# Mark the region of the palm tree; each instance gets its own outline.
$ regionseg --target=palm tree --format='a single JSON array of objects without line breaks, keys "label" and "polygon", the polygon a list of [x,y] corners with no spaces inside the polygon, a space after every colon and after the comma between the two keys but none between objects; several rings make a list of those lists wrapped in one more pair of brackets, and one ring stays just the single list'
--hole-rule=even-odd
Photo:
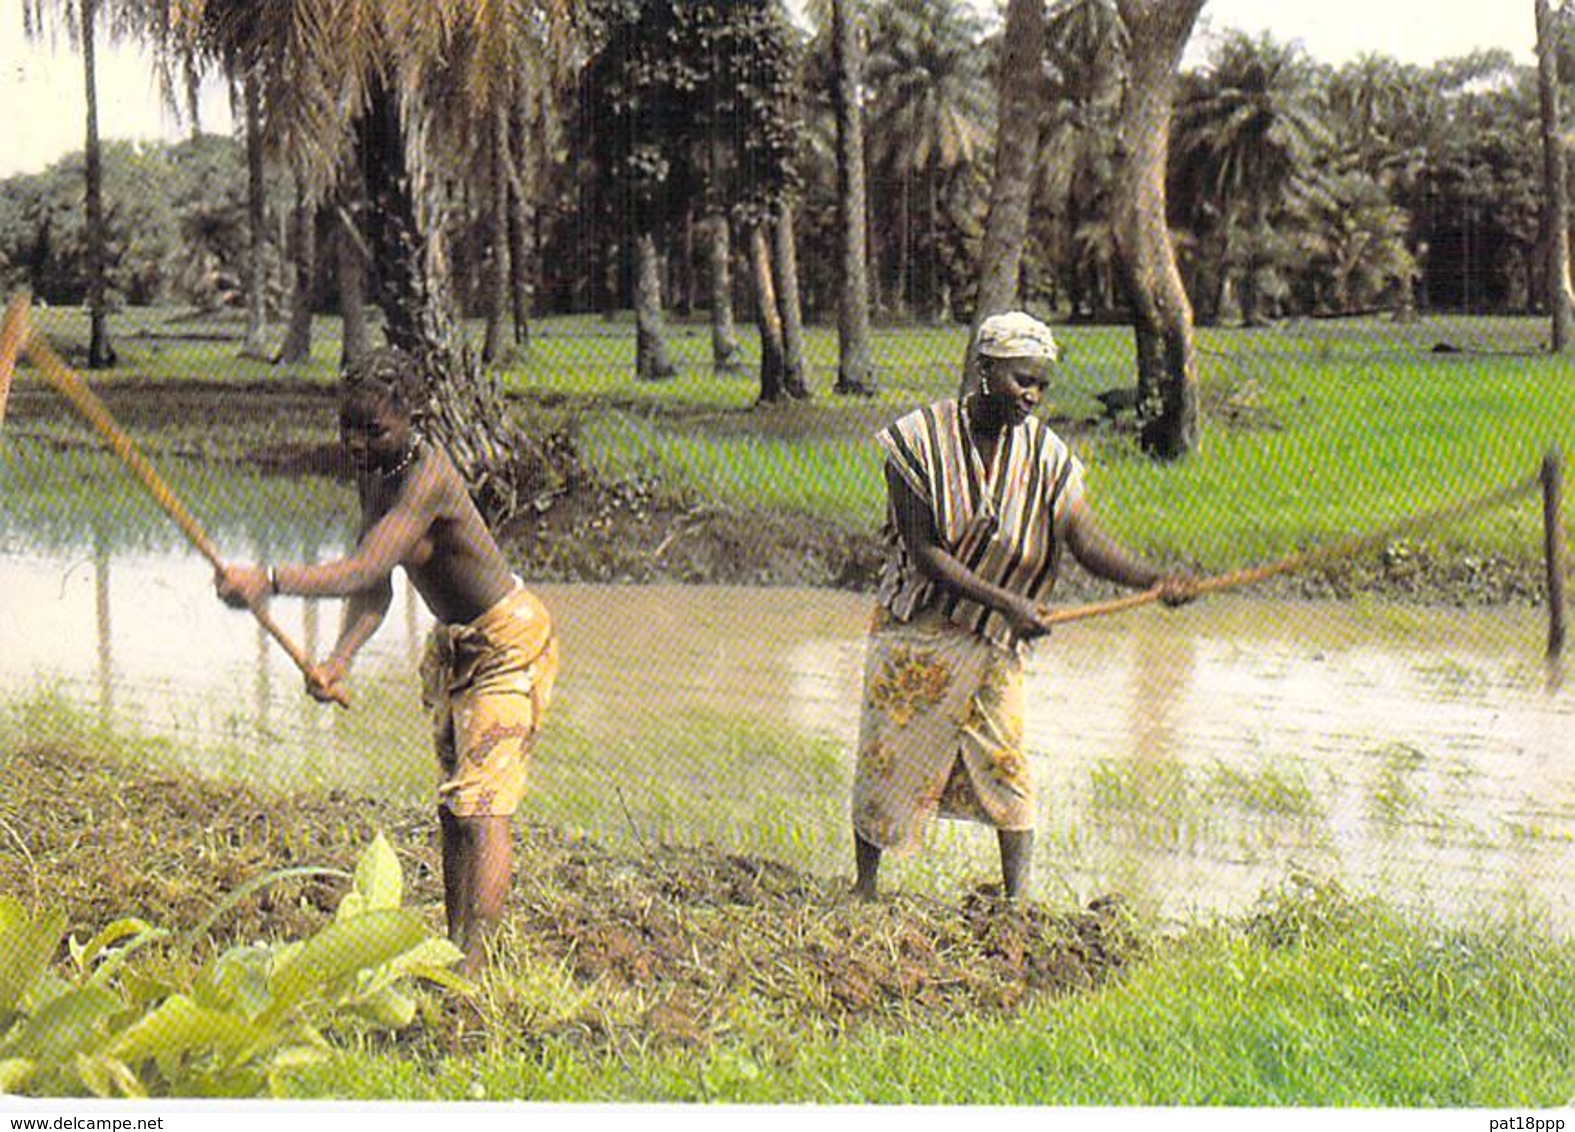
[{"label": "palm tree", "polygon": [[367,273],[371,258],[369,249],[362,234],[364,223],[357,220],[357,215],[364,210],[364,192],[354,171],[347,170],[336,185],[328,207],[333,216],[334,274],[338,290],[342,332],[340,365],[347,367],[371,349],[366,309]]},{"label": "palm tree", "polygon": [[1417,69],[1403,65],[1390,56],[1367,52],[1344,64],[1327,77],[1324,83],[1324,106],[1331,132],[1342,146],[1342,163],[1351,164],[1375,178],[1379,177],[1404,139],[1397,136],[1397,126],[1402,122],[1406,107],[1419,80]]},{"label": "palm tree", "polygon": [[[916,297],[932,317],[942,305],[939,289],[939,222],[942,199],[950,179],[972,166],[989,143],[993,120],[993,101],[984,66],[983,27],[971,10],[953,0],[894,0],[874,12],[867,76],[873,94],[871,105],[872,162],[897,189],[897,218],[894,232],[897,299],[904,310]],[[914,284],[912,258],[915,249],[924,256],[918,271],[926,285],[921,294]],[[921,212],[920,239],[914,239],[914,211]]]},{"label": "palm tree", "polygon": [[247,320],[241,352],[243,356],[261,359],[268,355],[266,340],[267,238],[265,155],[262,121],[262,78],[256,67],[246,67],[231,81],[239,86],[247,175],[247,222],[248,244],[246,262]]},{"label": "palm tree", "polygon": [[[1368,52],[1341,66],[1324,80],[1324,100],[1330,132],[1342,147],[1334,162],[1336,169],[1360,173],[1382,187],[1388,199],[1404,210],[1403,202],[1418,200],[1428,161],[1427,137],[1433,133],[1440,115],[1435,90],[1420,67],[1402,64],[1388,56]],[[1409,318],[1414,314],[1417,246],[1413,231],[1420,218],[1412,214],[1407,231],[1402,234],[1410,267],[1403,275],[1395,303],[1396,318]]]},{"label": "palm tree", "polygon": [[706,274],[709,290],[709,307],[712,331],[712,356],[714,369],[719,373],[730,373],[739,370],[741,349],[737,336],[732,293],[732,249],[731,226],[726,211],[718,207],[705,219]]},{"label": "palm tree", "polygon": [[1138,371],[1138,402],[1144,449],[1160,459],[1177,459],[1198,448],[1197,364],[1190,302],[1182,283],[1167,222],[1166,179],[1172,109],[1178,64],[1204,0],[1118,0],[1118,9],[1129,39],[1129,69],[1119,122],[1117,167],[1113,191],[1112,220],[1122,274],[1132,311]]},{"label": "palm tree", "polygon": [[485,166],[482,226],[485,245],[482,254],[481,304],[484,318],[482,362],[494,365],[503,355],[503,330],[508,311],[510,284],[510,265],[511,177],[515,163],[511,150],[510,121],[514,107],[502,104],[493,108],[491,127],[484,153]]},{"label": "palm tree", "polygon": [[791,199],[780,202],[773,224],[774,235],[773,260],[776,273],[777,299],[782,325],[784,376],[784,385],[790,397],[801,400],[810,397],[806,379],[805,333],[800,294],[795,213],[796,205]]},{"label": "palm tree", "polygon": [[867,396],[875,391],[870,345],[870,304],[867,241],[867,198],[863,98],[861,93],[864,65],[863,40],[858,0],[831,0],[831,40],[834,70],[833,103],[836,124],[837,207],[841,276],[838,298],[839,361],[834,393]]},{"label": "palm tree", "polygon": [[1378,182],[1362,170],[1324,176],[1297,213],[1298,256],[1303,264],[1308,306],[1325,313],[1354,313],[1374,309],[1389,295],[1405,299],[1416,273],[1416,264],[1405,243],[1407,218]]},{"label": "palm tree", "polygon": [[1575,342],[1575,288],[1571,276],[1567,158],[1559,93],[1556,50],[1561,25],[1569,18],[1563,2],[1555,14],[1547,0],[1535,0],[1541,131],[1544,155],[1544,235],[1548,249],[1546,300],[1551,320],[1550,349],[1557,354],[1567,352]]},{"label": "palm tree", "polygon": [[1329,135],[1322,118],[1311,65],[1298,45],[1279,43],[1267,34],[1254,38],[1237,31],[1223,39],[1201,81],[1191,85],[1175,116],[1177,162],[1198,190],[1195,199],[1217,203],[1227,258],[1238,230],[1247,232],[1247,264],[1241,287],[1243,318],[1250,326],[1260,321],[1260,274],[1269,267],[1260,250],[1270,245],[1270,213],[1312,170],[1315,157],[1328,146]]},{"label": "palm tree", "polygon": [[310,358],[318,244],[317,228],[330,217],[331,211],[326,205],[318,206],[309,197],[301,178],[297,175],[291,226],[292,289],[288,324],[285,336],[275,360],[284,364],[297,364]]},{"label": "palm tree", "polygon": [[[695,84],[685,47],[690,41],[690,13],[674,2],[644,3],[607,3],[601,42],[582,75],[585,124],[598,160],[604,191],[612,200],[610,211],[623,223],[631,261],[636,334],[636,377],[641,380],[669,379],[678,372],[667,345],[662,290],[663,265],[662,244],[684,194],[678,184],[688,173],[689,147],[681,129],[689,125],[678,92]],[[675,78],[681,76],[686,82],[682,89]]]},{"label": "palm tree", "polygon": [[1017,306],[1023,246],[1027,240],[1034,179],[1033,170],[1039,147],[1042,106],[1047,92],[1043,67],[1045,14],[1043,0],[1010,0],[1007,7],[999,60],[997,130],[994,173],[978,273],[978,292],[959,396],[966,396],[976,383],[973,339],[983,319]]},{"label": "palm tree", "polygon": [[526,462],[526,443],[502,408],[499,391],[458,337],[442,223],[447,168],[464,162],[471,140],[492,138],[486,128],[532,73],[517,65],[521,51],[537,50],[554,59],[569,23],[565,0],[507,0],[501,3],[385,4],[370,0],[296,0],[260,5],[242,0],[162,0],[160,21],[168,49],[187,56],[232,57],[264,76],[265,134],[306,176],[315,194],[329,195],[352,153],[367,195],[364,238],[376,268],[377,295],[389,341],[418,358],[426,378],[430,427],[448,448],[489,519],[514,511]]},{"label": "palm tree", "polygon": [[1066,297],[1075,314],[1106,313],[1113,304],[1113,246],[1109,238],[1109,195],[1114,163],[1114,141],[1125,72],[1126,34],[1113,0],[1057,0],[1046,17],[1046,53],[1050,93],[1043,112],[1040,192],[1046,200],[1060,203],[1059,231],[1051,234],[1065,282]]},{"label": "palm tree", "polygon": [[84,153],[85,179],[84,199],[88,314],[90,323],[88,366],[93,369],[111,367],[117,358],[108,333],[108,263],[106,222],[104,212],[101,142],[99,134],[96,53],[99,32],[106,29],[111,38],[121,38],[136,29],[141,10],[134,0],[23,0],[23,30],[28,39],[38,38],[52,29],[62,28],[82,52],[86,103],[86,129]]}]

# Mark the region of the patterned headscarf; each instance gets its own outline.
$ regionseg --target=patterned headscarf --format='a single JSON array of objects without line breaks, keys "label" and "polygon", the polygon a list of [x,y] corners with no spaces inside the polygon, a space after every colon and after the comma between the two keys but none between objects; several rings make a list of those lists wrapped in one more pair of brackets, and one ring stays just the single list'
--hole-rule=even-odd
[{"label": "patterned headscarf", "polygon": [[980,355],[999,358],[1042,358],[1053,362],[1058,360],[1060,351],[1049,327],[1044,323],[1021,311],[1014,311],[988,317],[980,326],[977,337],[977,350]]}]

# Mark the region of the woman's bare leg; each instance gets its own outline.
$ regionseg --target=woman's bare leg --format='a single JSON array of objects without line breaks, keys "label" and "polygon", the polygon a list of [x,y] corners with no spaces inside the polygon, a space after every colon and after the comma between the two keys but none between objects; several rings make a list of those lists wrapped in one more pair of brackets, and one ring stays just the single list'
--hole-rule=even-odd
[{"label": "woman's bare leg", "polygon": [[881,848],[865,840],[855,832],[855,849],[856,879],[854,889],[855,895],[866,901],[873,901],[876,897],[876,887],[877,875],[882,854]]},{"label": "woman's bare leg", "polygon": [[1015,900],[1021,895],[1026,885],[1030,870],[1034,835],[1031,830],[998,830],[998,839],[1001,858],[1003,894],[1008,900]]}]

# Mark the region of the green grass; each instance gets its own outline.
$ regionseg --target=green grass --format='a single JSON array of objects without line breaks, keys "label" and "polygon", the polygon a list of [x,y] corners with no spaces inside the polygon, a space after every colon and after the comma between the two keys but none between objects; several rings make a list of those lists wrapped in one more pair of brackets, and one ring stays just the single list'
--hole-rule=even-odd
[{"label": "green grass", "polygon": [[[0,444],[0,492],[6,502],[0,512],[0,532],[13,531],[33,545],[54,546],[93,544],[104,529],[114,531],[109,541],[117,545],[164,545],[178,536],[171,521],[113,455],[101,450],[56,451],[43,444]],[[257,536],[260,516],[268,516],[280,539],[298,539],[300,531],[342,532],[354,523],[354,489],[321,477],[290,479],[263,477],[214,464],[183,460],[157,459],[155,467],[209,536],[227,544]]]},{"label": "green grass", "polygon": [[[432,1063],[365,1049],[331,1070],[297,1080],[298,1095],[369,1098],[841,1104],[1460,1107],[1563,1106],[1575,1095],[1575,943],[1545,939],[1533,926],[1506,922],[1461,932],[1304,892],[1251,924],[1208,924],[1155,948],[1151,958],[1103,988],[1040,1004],[1008,1019],[960,1018],[946,1025],[916,1024],[903,1032],[817,1033],[812,1023],[791,1044],[748,1030],[705,1051],[591,1057],[558,1039],[528,1050],[506,1033],[471,1055]],[[552,972],[511,971],[505,978],[552,979]]]},{"label": "green grass", "polygon": [[[780,510],[810,516],[844,531],[869,531],[878,526],[884,505],[878,458],[871,444],[847,438],[819,436],[809,428],[797,439],[755,435],[717,436],[701,432],[672,431],[623,413],[606,413],[587,423],[581,431],[590,464],[602,476],[621,479],[642,478],[678,488],[683,498],[697,504],[715,504],[745,511]],[[796,406],[773,410],[780,417],[804,412]]]},{"label": "green grass", "polygon": [[[1139,454],[1129,439],[1100,431],[1075,435],[1074,447],[1087,463],[1090,500],[1116,534],[1148,553],[1214,570],[1255,562],[1383,528],[1411,515],[1452,505],[1531,475],[1551,444],[1575,449],[1575,371],[1568,361],[1536,352],[1539,321],[1438,318],[1403,328],[1375,319],[1250,331],[1201,331],[1202,451],[1176,466],[1156,465]],[[867,529],[879,523],[884,504],[878,457],[868,436],[885,421],[917,403],[954,393],[962,329],[887,330],[876,339],[882,394],[872,402],[844,402],[825,393],[834,363],[833,343],[823,331],[812,337],[814,404],[746,410],[755,390],[749,380],[711,378],[700,361],[672,384],[637,386],[623,367],[575,360],[589,340],[561,347],[550,377],[531,368],[510,372],[510,384],[548,391],[581,407],[588,458],[606,474],[651,476],[682,497],[741,508],[782,508],[843,528]],[[1080,421],[1095,414],[1095,392],[1130,382],[1130,333],[1121,327],[1077,327],[1063,331],[1067,349],[1046,412]],[[1414,544],[1526,560],[1538,554],[1540,517],[1533,501],[1410,533]],[[1439,339],[1464,344],[1474,352],[1436,355],[1428,347]]]},{"label": "green grass", "polygon": [[[1541,352],[1543,320],[1437,316],[1402,325],[1381,318],[1299,322],[1259,330],[1205,329],[1198,333],[1202,409],[1202,451],[1176,466],[1156,465],[1139,454],[1128,437],[1076,429],[1073,445],[1087,463],[1090,500],[1116,535],[1148,554],[1218,571],[1382,528],[1402,518],[1455,503],[1532,474],[1550,444],[1575,449],[1575,366]],[[811,404],[755,408],[757,347],[749,327],[742,327],[746,369],[735,376],[711,372],[707,326],[677,323],[670,328],[681,375],[671,381],[641,384],[632,377],[633,333],[628,317],[568,316],[536,321],[530,345],[499,370],[503,384],[548,411],[576,418],[589,464],[606,475],[654,480],[663,494],[691,505],[786,511],[845,530],[871,530],[883,517],[883,487],[870,432],[910,407],[954,392],[966,333],[960,326],[879,328],[872,343],[880,392],[873,400],[832,396],[838,342],[829,327],[810,327],[807,345]],[[234,317],[190,321],[158,309],[121,313],[122,376],[263,381],[285,374],[312,382],[329,382],[338,356],[337,325],[325,318],[311,363],[286,370],[236,357],[237,343],[172,339],[180,331],[239,334]],[[1065,351],[1045,412],[1079,422],[1095,414],[1094,392],[1132,382],[1131,335],[1123,326],[1061,328]],[[1410,535],[1408,545],[1529,561],[1538,554],[1540,518],[1528,501]],[[79,311],[41,311],[39,324],[58,341],[77,344],[84,335]],[[1439,341],[1463,347],[1463,353],[1433,353]]]},{"label": "green grass", "polygon": [[[1552,1107],[1575,1098],[1575,941],[1507,912],[1461,924],[1346,896],[1335,884],[1294,876],[1247,915],[1195,923],[1151,942],[1144,957],[1102,986],[998,1016],[917,1012],[838,1030],[811,991],[762,998],[743,985],[726,1004],[726,1022],[693,1048],[657,1040],[640,1029],[652,1006],[684,992],[680,984],[617,989],[575,979],[560,961],[539,959],[527,933],[507,932],[476,1006],[483,1020],[511,1019],[443,1055],[441,1011],[402,1041],[349,1039],[343,1060],[292,1079],[293,1095],[386,1101],[484,1098],[549,1102],[891,1103],[904,1104]],[[635,827],[625,846],[662,840],[664,821],[681,822],[690,844],[714,837],[731,852],[765,853],[783,836],[844,840],[841,824],[807,832],[760,796],[790,798],[840,787],[836,753],[825,745],[794,743],[767,725],[696,715],[667,721],[647,734],[655,749],[674,750],[683,735],[688,754],[658,764],[636,797],[607,798],[604,766],[621,755],[602,732],[561,735],[532,788],[531,815],[565,829],[566,814],[594,796],[602,818]],[[46,697],[0,716],[0,740],[58,742],[157,766],[176,762],[178,744],[114,730]],[[771,968],[775,932],[812,932],[840,906],[810,898],[796,927],[761,917],[729,918],[701,904],[675,909],[699,933],[712,923],[748,954],[761,980],[792,978]],[[1307,805],[1296,773],[1271,769],[1239,776],[1210,765],[1185,780],[1191,794],[1208,791],[1241,809],[1295,815]],[[643,892],[612,863],[607,876],[576,881],[526,872],[515,897],[523,905],[599,895],[617,910],[619,884]],[[1373,752],[1383,771],[1408,788],[1416,753],[1397,746]],[[624,1035],[610,1045],[575,1038],[590,1017]],[[1135,800],[1136,780],[1110,775],[1111,804]],[[869,910],[872,933],[883,923],[884,906]]]},{"label": "green grass", "polygon": [[[1142,544],[1213,567],[1258,560],[1385,526],[1399,518],[1451,504],[1530,475],[1551,443],[1570,448],[1575,440],[1575,373],[1568,361],[1534,355],[1435,355],[1382,333],[1389,327],[1373,325],[1366,336],[1317,326],[1303,333],[1217,331],[1204,335],[1204,398],[1228,397],[1232,389],[1250,388],[1271,427],[1232,429],[1205,418],[1202,453],[1175,467],[1156,467],[1123,446],[1102,445],[1085,454],[1091,466],[1090,489],[1114,529]],[[1535,554],[1539,517],[1530,503],[1465,520],[1419,537],[1446,547],[1468,547],[1522,558]],[[1526,327],[1506,321],[1501,334]]]},{"label": "green grass", "polygon": [[[697,711],[641,715],[636,733],[576,715],[566,702],[546,732],[533,763],[530,813],[535,819],[631,850],[663,844],[713,844],[768,858],[834,869],[847,853],[845,751],[837,741],[811,738],[744,713]],[[630,767],[640,767],[638,778],[630,776]]]}]

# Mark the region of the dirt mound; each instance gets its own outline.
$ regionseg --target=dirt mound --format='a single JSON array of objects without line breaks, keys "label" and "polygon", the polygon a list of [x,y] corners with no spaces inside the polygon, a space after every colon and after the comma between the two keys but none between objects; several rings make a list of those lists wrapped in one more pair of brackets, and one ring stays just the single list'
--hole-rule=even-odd
[{"label": "dirt mound", "polygon": [[[487,1040],[487,1033],[558,1035],[591,1045],[638,1043],[693,1044],[745,1029],[783,1035],[808,1027],[911,1023],[933,1012],[1006,1012],[1039,995],[1093,986],[1141,952],[1141,944],[1114,902],[1073,913],[1002,901],[987,889],[968,894],[957,905],[896,895],[869,906],[851,899],[846,881],[813,877],[776,862],[699,847],[665,846],[632,856],[521,823],[513,898],[490,978],[475,1008],[456,1012],[435,1002],[405,1042],[449,1050]],[[408,902],[421,909],[436,932],[443,919],[431,814],[346,797],[272,796],[159,771],[134,771],[77,751],[38,744],[4,753],[9,792],[0,805],[0,837],[10,843],[0,858],[0,891],[69,913],[70,930],[82,938],[126,915],[180,931],[198,923],[234,890],[273,870],[308,865],[348,870],[376,829],[390,837],[405,867]],[[285,879],[235,904],[215,923],[215,943],[300,936],[324,925],[345,887],[343,878]]]},{"label": "dirt mound", "polygon": [[881,548],[876,532],[847,532],[790,512],[741,512],[722,506],[674,503],[650,485],[627,481],[608,483],[587,479],[555,498],[542,511],[526,510],[516,515],[500,532],[508,555],[524,574],[542,581],[641,583],[660,582],[811,586],[853,589],[871,589],[879,571]]}]

